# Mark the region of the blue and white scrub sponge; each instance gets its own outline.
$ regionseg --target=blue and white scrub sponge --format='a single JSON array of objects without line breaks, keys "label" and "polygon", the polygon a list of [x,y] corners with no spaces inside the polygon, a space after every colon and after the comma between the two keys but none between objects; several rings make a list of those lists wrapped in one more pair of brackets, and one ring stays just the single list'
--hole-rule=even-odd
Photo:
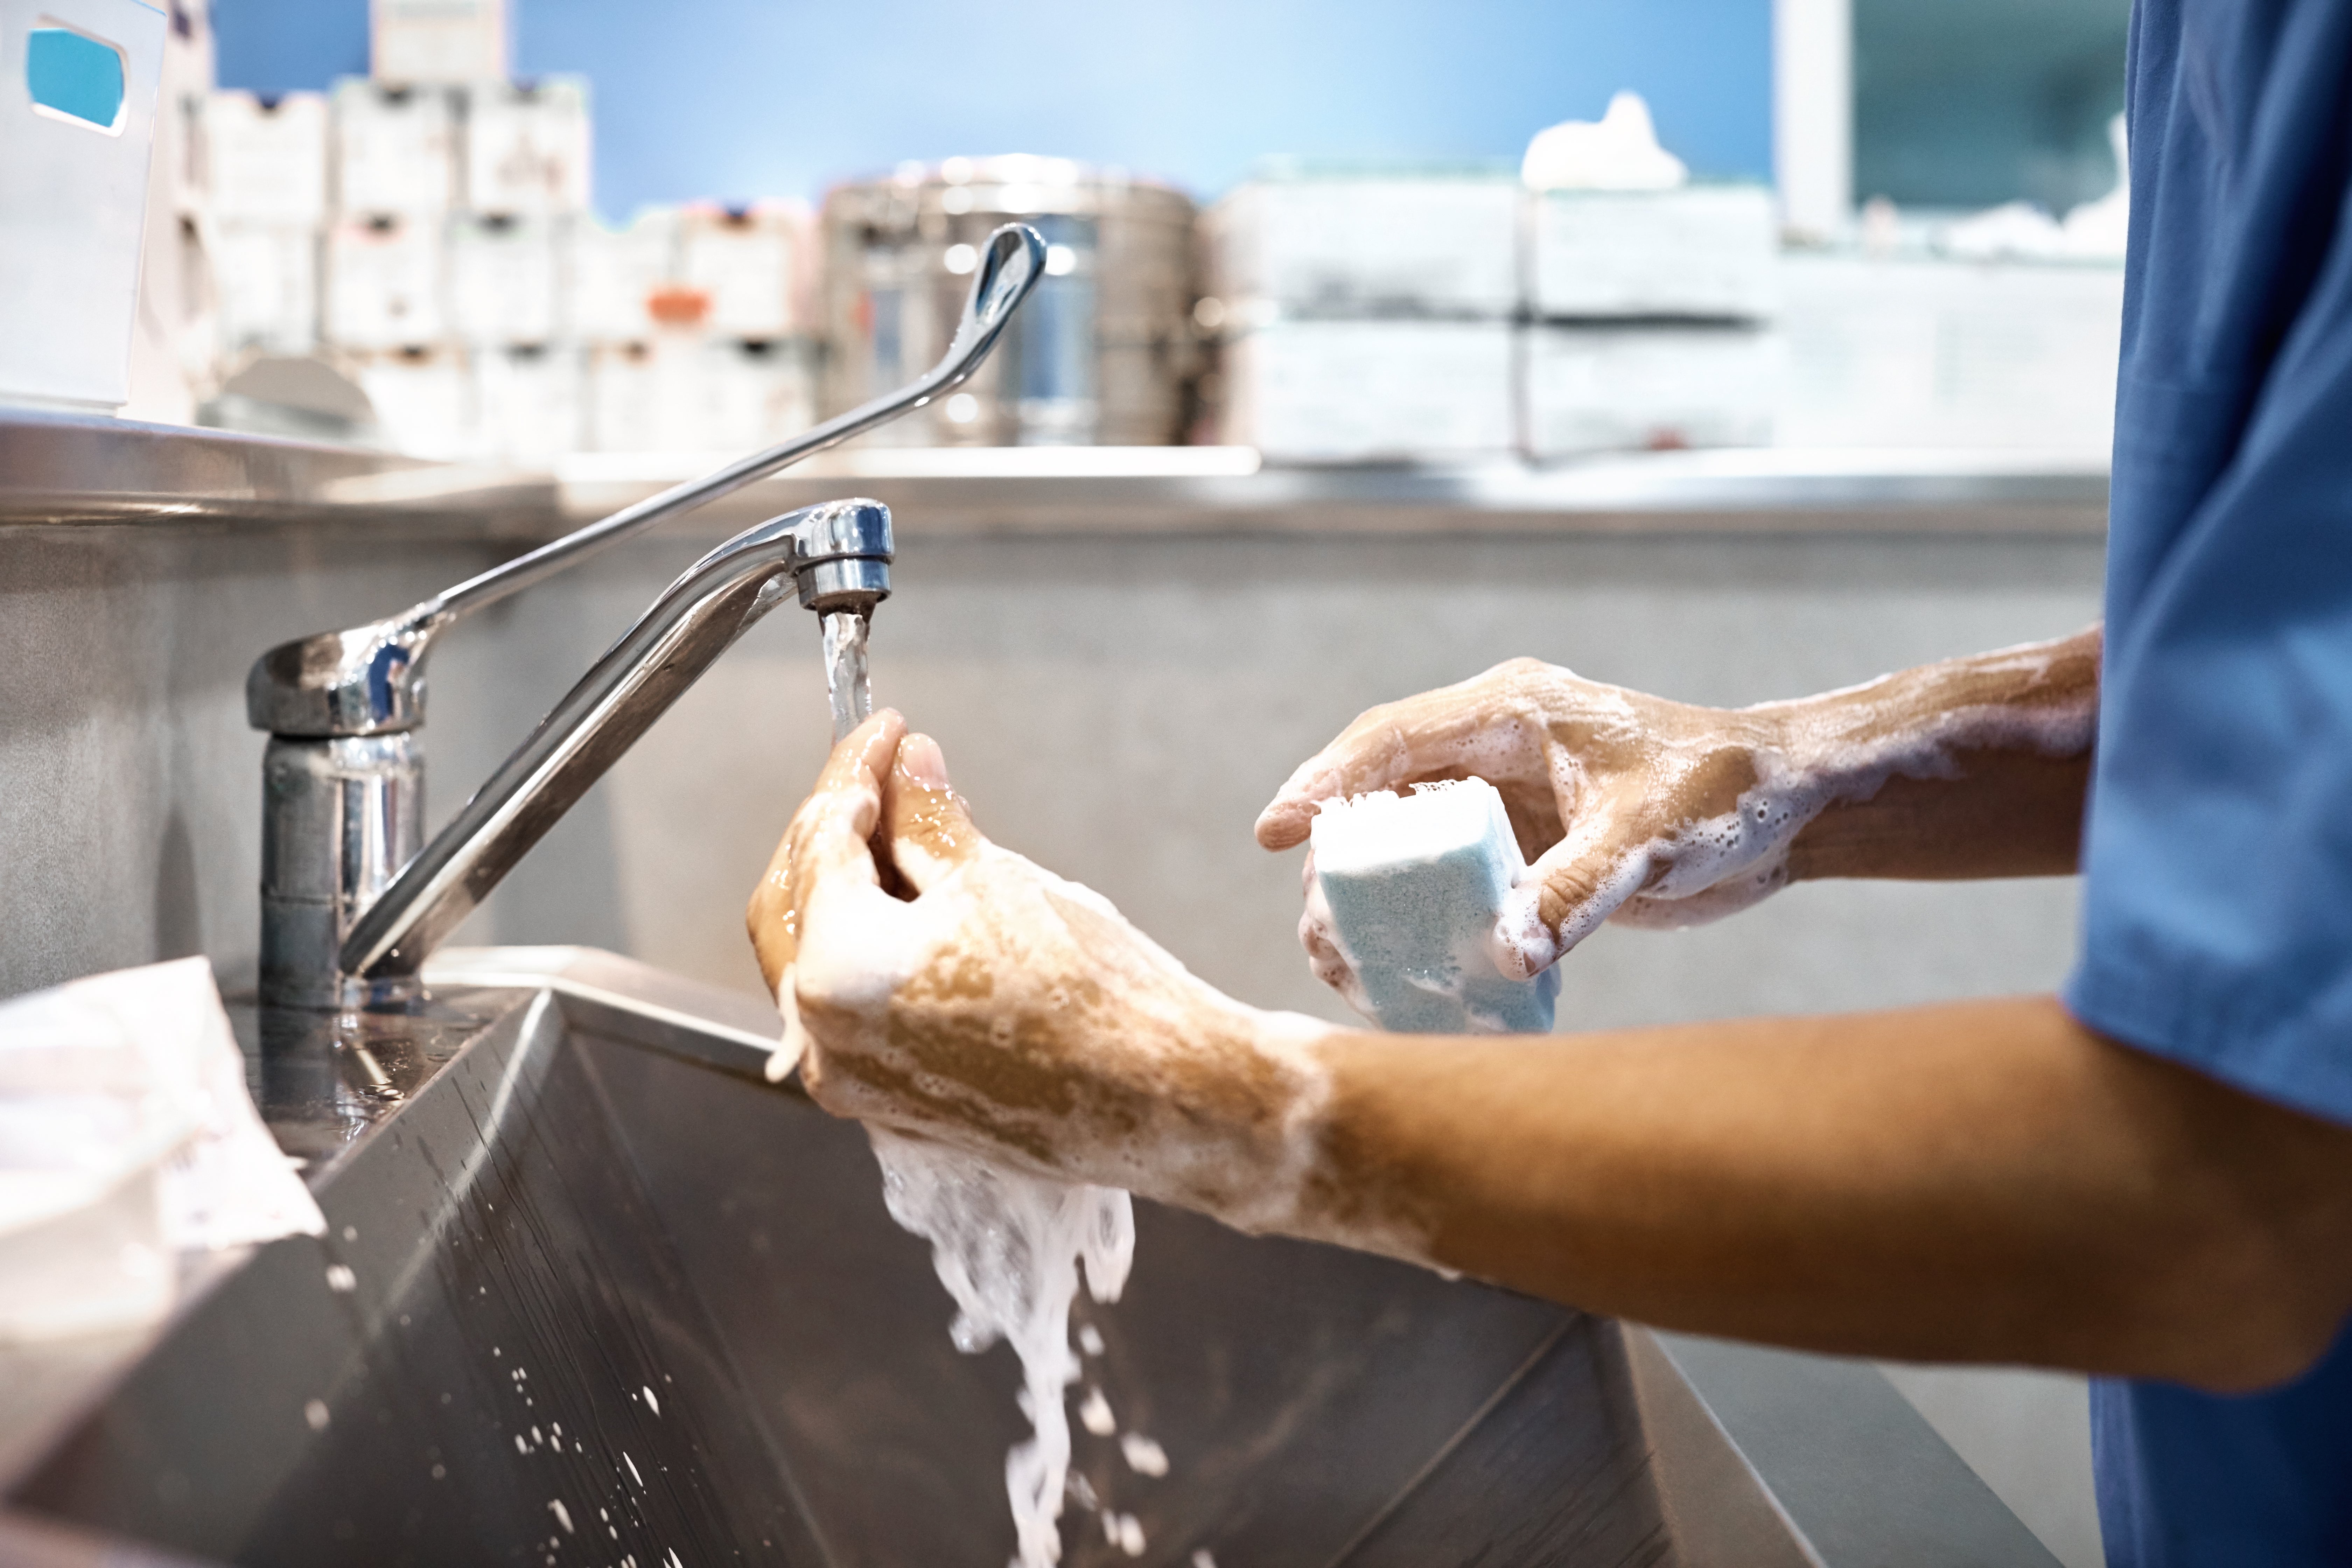
[{"label": "blue and white scrub sponge", "polygon": [[1551,1028],[1559,980],[1551,969],[1527,982],[1505,976],[1494,962],[1490,936],[1509,889],[1527,869],[1498,792],[1485,780],[1474,779],[1418,785],[1409,796],[1383,791],[1322,804],[1309,830],[1325,928],[1356,974],[1357,989],[1347,1000],[1384,1029],[1396,1032],[1461,1034],[1544,1032]]}]

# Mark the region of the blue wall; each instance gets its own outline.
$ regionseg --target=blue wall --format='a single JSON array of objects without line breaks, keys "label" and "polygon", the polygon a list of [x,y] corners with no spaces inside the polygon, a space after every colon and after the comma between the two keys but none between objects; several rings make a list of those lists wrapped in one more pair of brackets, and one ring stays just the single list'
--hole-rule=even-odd
[{"label": "blue wall", "polygon": [[[520,72],[582,72],[593,79],[596,101],[598,206],[618,216],[648,201],[818,194],[834,180],[886,172],[898,161],[1012,150],[1072,156],[1168,177],[1206,197],[1231,184],[1259,156],[1516,159],[1533,132],[1563,118],[1596,116],[1613,89],[1632,86],[1648,96],[1664,142],[1702,174],[1768,176],[1769,169],[1769,0],[1190,0],[1150,5],[1105,0],[1000,0],[995,5],[908,0],[822,4],[779,0],[516,0]],[[267,90],[314,88],[366,68],[365,0],[215,0],[222,84]]]}]

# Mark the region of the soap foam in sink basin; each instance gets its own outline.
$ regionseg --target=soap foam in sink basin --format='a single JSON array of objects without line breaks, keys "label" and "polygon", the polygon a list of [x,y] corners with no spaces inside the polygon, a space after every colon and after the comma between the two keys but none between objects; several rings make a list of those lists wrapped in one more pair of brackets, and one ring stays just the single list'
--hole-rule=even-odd
[{"label": "soap foam in sink basin", "polygon": [[1387,1031],[1452,1034],[1545,1032],[1551,1027],[1559,987],[1556,970],[1522,982],[1505,975],[1494,963],[1489,937],[1508,891],[1527,869],[1499,795],[1486,781],[1473,779],[1417,786],[1409,796],[1383,791],[1323,804],[1310,827],[1322,923],[1353,969],[1360,991],[1349,1000]]}]

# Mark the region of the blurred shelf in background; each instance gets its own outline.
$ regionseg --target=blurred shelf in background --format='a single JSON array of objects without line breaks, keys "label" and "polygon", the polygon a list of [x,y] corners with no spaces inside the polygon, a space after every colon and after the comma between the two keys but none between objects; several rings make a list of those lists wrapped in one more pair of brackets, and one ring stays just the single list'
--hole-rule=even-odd
[{"label": "blurred shelf in background", "polygon": [[[866,493],[893,506],[903,538],[929,534],[1469,533],[1528,531],[2098,534],[2105,525],[2105,466],[2084,454],[1951,449],[1753,448],[1626,454],[1541,467],[1509,458],[1446,465],[1272,468],[1241,447],[887,448],[828,453],[714,504],[666,531],[682,542],[707,543],[778,512],[845,493]],[[406,537],[454,535],[528,542],[572,528],[714,468],[734,453],[581,454],[537,469],[489,464],[442,464],[340,447],[106,418],[0,412],[0,525],[365,526]]]}]

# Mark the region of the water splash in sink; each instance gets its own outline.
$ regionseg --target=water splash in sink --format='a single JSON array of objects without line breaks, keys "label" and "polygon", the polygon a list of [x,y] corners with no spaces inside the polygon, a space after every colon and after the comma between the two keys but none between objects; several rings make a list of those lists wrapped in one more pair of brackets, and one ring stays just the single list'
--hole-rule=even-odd
[{"label": "water splash in sink", "polygon": [[[1098,1303],[1117,1300],[1131,1267],[1135,1234],[1130,1195],[1116,1189],[1062,1184],[1008,1170],[930,1142],[873,1128],[868,1130],[884,1174],[886,1204],[897,1222],[931,1243],[936,1271],[960,1310],[950,1332],[959,1350],[975,1353],[1003,1339],[1013,1348],[1024,1370],[1021,1406],[1033,1424],[1033,1436],[1008,1452],[1005,1475],[1016,1528],[1019,1568],[1050,1568],[1062,1554],[1058,1527],[1072,1447],[1065,1394],[1081,1369],[1069,1338],[1069,1314],[1083,1270],[1087,1291]],[[1141,1551],[1141,1531],[1130,1517],[1121,1523],[1135,1539],[1129,1554]]]}]

